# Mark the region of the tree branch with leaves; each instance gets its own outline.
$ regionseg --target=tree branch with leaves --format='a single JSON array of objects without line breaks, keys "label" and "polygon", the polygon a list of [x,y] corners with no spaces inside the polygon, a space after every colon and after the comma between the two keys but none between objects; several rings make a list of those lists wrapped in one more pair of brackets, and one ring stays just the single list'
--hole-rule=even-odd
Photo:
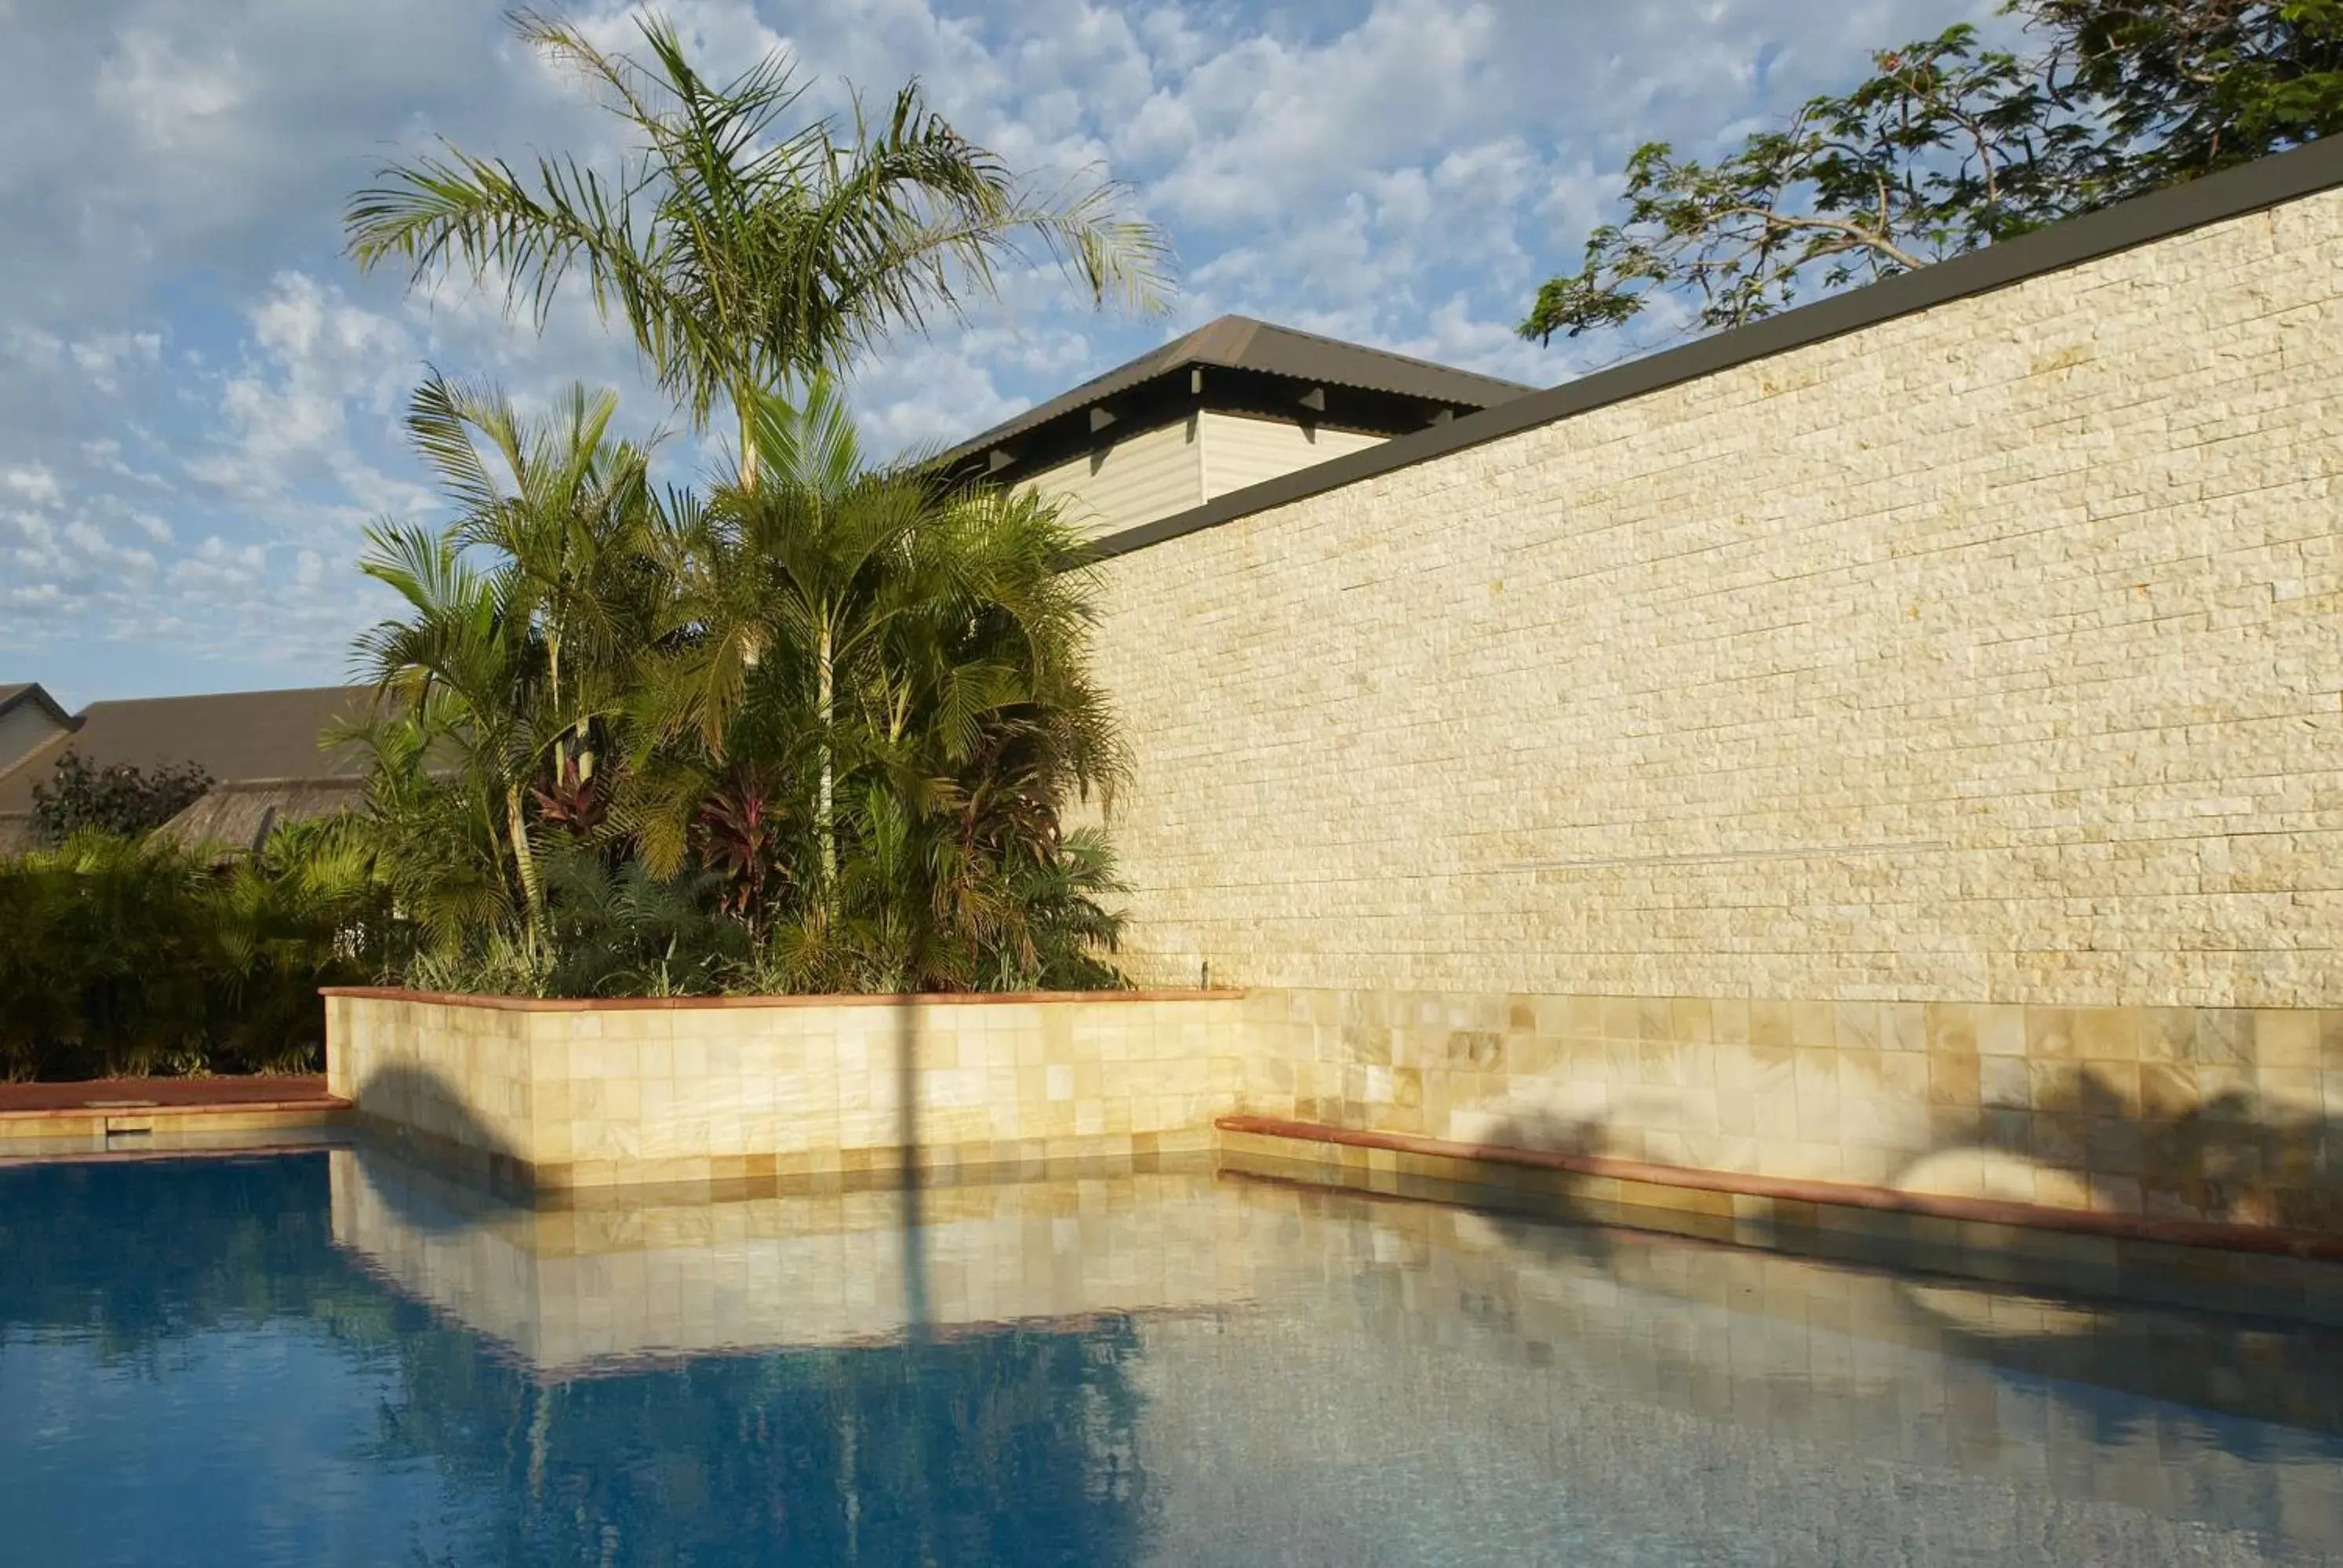
[{"label": "tree branch with leaves", "polygon": [[2009,0],[2042,48],[2028,56],[1986,46],[1967,25],[1873,57],[1874,74],[1845,95],[1812,98],[1781,128],[1760,131],[1716,162],[1688,158],[1664,142],[1642,146],[1627,163],[1623,219],[1593,232],[1577,271],[1544,283],[1518,332],[1539,342],[1628,325],[1664,301],[1682,336],[1744,326],[1822,295],[1909,271],[2164,186],[2208,174],[2343,128],[2343,0]]}]

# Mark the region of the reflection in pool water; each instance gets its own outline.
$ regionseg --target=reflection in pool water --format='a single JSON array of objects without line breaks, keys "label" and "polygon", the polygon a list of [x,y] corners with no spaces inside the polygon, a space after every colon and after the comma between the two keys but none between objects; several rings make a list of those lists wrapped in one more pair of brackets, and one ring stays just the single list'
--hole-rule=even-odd
[{"label": "reflection in pool water", "polygon": [[1196,1173],[709,1200],[619,1194],[567,1211],[506,1205],[367,1150],[267,1158],[47,1165],[0,1171],[0,1558],[13,1563],[2311,1563],[2343,1551],[2343,1332],[2261,1320],[2065,1301],[1614,1230],[1544,1225]]}]

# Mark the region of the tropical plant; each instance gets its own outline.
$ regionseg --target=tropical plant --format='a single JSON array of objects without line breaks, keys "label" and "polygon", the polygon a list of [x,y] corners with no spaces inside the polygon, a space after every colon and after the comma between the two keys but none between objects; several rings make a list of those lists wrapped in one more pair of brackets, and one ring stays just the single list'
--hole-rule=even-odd
[{"label": "tropical plant", "polygon": [[447,530],[378,526],[364,567],[408,607],[361,641],[357,664],[386,699],[364,733],[377,759],[365,809],[319,839],[327,859],[389,891],[408,975],[550,990],[881,987],[1110,981],[1111,869],[1101,839],[1060,833],[1060,809],[1112,778],[1114,751],[1103,706],[1081,668],[1089,610],[1072,536],[1039,503],[950,487],[917,465],[868,466],[830,375],[891,330],[956,314],[1039,247],[1098,302],[1153,307],[1165,285],[1165,244],[1105,183],[1039,189],[934,114],[912,82],[879,120],[811,115],[789,57],[774,54],[721,85],[700,75],[665,22],[641,21],[642,57],[605,52],[567,22],[523,12],[511,20],[523,41],[584,80],[618,116],[631,148],[616,170],[541,156],[529,173],[454,147],[387,169],[345,212],[349,253],[365,267],[397,257],[417,286],[450,274],[498,278],[538,314],[578,274],[604,315],[625,320],[641,354],[696,429],[725,408],[738,431],[738,467],[709,495],[651,496],[643,450],[608,439],[610,403],[575,394],[553,425],[527,427],[494,396],[427,382],[408,423],[459,516]]},{"label": "tropical plant", "polygon": [[158,828],[201,798],[213,786],[212,775],[195,762],[160,763],[145,769],[126,762],[96,766],[69,748],[56,763],[50,778],[34,785],[32,817],[36,841],[54,847],[85,830],[132,838]]},{"label": "tropical plant", "polygon": [[761,390],[838,367],[891,329],[959,313],[971,295],[990,294],[1003,266],[1024,263],[1029,243],[1055,257],[1092,297],[1152,307],[1165,285],[1168,248],[1155,226],[1121,215],[1119,191],[1105,184],[1037,189],[930,108],[917,82],[905,85],[875,124],[856,106],[850,126],[806,113],[805,92],[787,55],[770,55],[720,86],[698,73],[672,26],[654,18],[639,22],[649,59],[604,52],[568,22],[524,11],[511,17],[516,34],[552,63],[582,77],[622,122],[635,146],[615,170],[594,170],[570,157],[539,156],[531,174],[456,147],[381,170],[380,184],[357,194],[345,213],[348,252],[363,267],[397,257],[418,285],[452,271],[505,279],[511,304],[527,297],[540,318],[572,270],[582,271],[598,309],[625,320],[648,364],[699,429],[722,402],[737,412],[743,465],[755,461],[749,430]]},{"label": "tropical plant", "polygon": [[1594,230],[1577,271],[1544,283],[1518,331],[1539,341],[1627,325],[1664,299],[1692,332],[1747,325],[1811,297],[1916,268],[2163,186],[2195,177],[2343,128],[2343,0],[2007,0],[2045,46],[2030,56],[1986,47],[1970,25],[1873,55],[1874,75],[1846,94],[1812,98],[1782,127],[1759,131],[1715,163],[1684,156],[1664,142],[1643,145],[1628,161],[1623,219]]},{"label": "tropical plant", "polygon": [[443,530],[380,525],[364,568],[402,595],[407,611],[363,636],[356,657],[381,698],[355,733],[374,750],[364,808],[307,839],[320,890],[362,881],[384,890],[399,919],[374,946],[402,978],[431,989],[590,994],[1114,984],[1111,861],[1097,831],[1063,832],[1064,807],[1111,785],[1120,759],[1105,706],[1082,668],[1091,608],[1076,538],[1041,501],[947,483],[918,464],[869,467],[835,386],[816,375],[802,399],[760,397],[749,434],[759,478],[656,498],[642,481],[643,449],[609,437],[608,403],[573,394],[548,421],[523,420],[496,397],[427,383],[409,424],[459,513]]},{"label": "tropical plant", "polygon": [[[1080,839],[1070,860],[1060,814],[1070,800],[1111,789],[1121,762],[1106,705],[1084,670],[1091,608],[1077,537],[1045,502],[990,487],[950,485],[915,464],[870,468],[835,387],[817,376],[801,400],[763,397],[749,433],[762,482],[725,484],[679,523],[679,620],[692,629],[649,663],[636,760],[618,805],[655,870],[672,871],[698,849],[702,862],[736,863],[743,779],[756,779],[760,822],[779,819],[800,848],[773,868],[795,900],[789,929],[777,938],[794,986],[964,988],[985,980],[1067,980],[1060,940],[1035,940],[1025,929],[1051,886],[1089,900],[1112,887],[1102,841]],[[1111,941],[1111,920],[1085,903],[1091,936]]]},{"label": "tropical plant", "polygon": [[206,853],[150,837],[141,840],[85,829],[61,845],[0,863],[0,1078],[83,1079],[151,1072],[312,1070],[320,1058],[323,1023],[315,991],[320,984],[363,981],[376,971],[367,934],[380,927],[378,895],[363,885],[327,890],[313,882],[291,841],[274,837],[260,855],[217,865]]},{"label": "tropical plant", "polygon": [[[608,731],[665,599],[651,552],[658,515],[648,481],[648,449],[608,437],[616,397],[572,388],[548,420],[529,424],[498,394],[456,387],[434,375],[415,394],[407,422],[413,443],[436,470],[459,519],[443,531],[386,523],[370,529],[362,569],[407,601],[409,617],[383,622],[360,638],[353,658],[387,700],[351,734],[372,744],[378,762],[368,801],[370,819],[394,830],[376,836],[384,878],[443,947],[468,927],[517,912],[526,933],[538,932],[545,907],[534,820],[587,834],[599,825],[599,788],[594,776]],[[513,875],[508,883],[494,863],[508,854]],[[410,850],[422,854],[412,871],[399,861]]]}]

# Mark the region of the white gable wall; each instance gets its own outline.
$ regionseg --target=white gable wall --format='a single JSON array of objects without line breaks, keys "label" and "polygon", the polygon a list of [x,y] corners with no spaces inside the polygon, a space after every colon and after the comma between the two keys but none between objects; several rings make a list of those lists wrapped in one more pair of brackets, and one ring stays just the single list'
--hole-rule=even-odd
[{"label": "white gable wall", "polygon": [[1383,437],[1369,434],[1218,412],[1201,413],[1204,500],[1352,452],[1380,444]]},{"label": "white gable wall", "polygon": [[0,716],[0,773],[6,773],[65,729],[36,700],[25,701]]},{"label": "white gable wall", "polygon": [[1040,472],[1029,482],[1035,493],[1064,503],[1068,518],[1088,537],[1098,537],[1193,508],[1203,500],[1194,421],[1189,420],[1123,437],[1102,449]]}]

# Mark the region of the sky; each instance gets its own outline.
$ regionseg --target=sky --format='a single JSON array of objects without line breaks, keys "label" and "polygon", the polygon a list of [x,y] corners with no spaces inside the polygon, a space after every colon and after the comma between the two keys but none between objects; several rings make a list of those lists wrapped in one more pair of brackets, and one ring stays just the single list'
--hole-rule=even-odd
[{"label": "sky", "polygon": [[[617,152],[611,118],[509,35],[497,5],[450,0],[0,0],[0,682],[37,679],[63,702],[343,681],[352,635],[394,608],[356,568],[368,522],[446,520],[398,418],[426,367],[499,383],[525,407],[543,407],[572,380],[618,388],[628,434],[664,432],[661,468],[679,483],[712,471],[720,450],[683,426],[580,290],[565,293],[542,324],[460,278],[417,292],[396,268],[363,275],[342,255],[341,207],[388,160],[430,150],[436,138],[516,159],[553,149],[606,161]],[[715,78],[781,48],[797,59],[814,108],[842,109],[851,87],[881,101],[912,75],[960,130],[1045,184],[1111,177],[1173,244],[1180,287],[1161,315],[1096,314],[1050,268],[1017,274],[963,325],[890,340],[856,369],[850,389],[870,449],[954,442],[1214,316],[1233,311],[1544,386],[1620,357],[1619,340],[1531,345],[1513,335],[1541,278],[1573,267],[1588,228],[1610,217],[1625,156],[1648,138],[1709,154],[1863,73],[1867,53],[1967,19],[2001,31],[1987,0],[678,0],[659,7]],[[567,12],[609,46],[628,42],[636,12],[605,5]]]}]

